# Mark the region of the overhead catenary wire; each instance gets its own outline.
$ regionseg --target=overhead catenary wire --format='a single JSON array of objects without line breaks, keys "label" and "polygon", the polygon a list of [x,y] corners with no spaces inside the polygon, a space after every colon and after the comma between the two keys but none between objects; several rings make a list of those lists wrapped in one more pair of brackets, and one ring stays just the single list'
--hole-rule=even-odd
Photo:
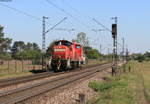
[{"label": "overhead catenary wire", "polygon": [[[80,12],[80,11],[73,7],[67,2],[65,1],[67,0],[62,0],[68,7],[77,13],[89,19],[90,21],[92,18],[93,17],[91,17]],[[96,30],[100,31],[98,30],[103,31],[107,30],[112,31],[103,24],[99,22],[100,25],[105,28],[105,30],[103,29],[98,29]],[[95,20],[96,20],[97,19],[95,19]],[[92,30],[93,32],[93,29]],[[93,18],[93,19],[94,19],[94,18]]]},{"label": "overhead catenary wire", "polygon": [[71,14],[64,9],[58,6],[54,3],[49,0],[46,0],[46,2],[54,7],[64,13],[72,18],[79,23],[87,28],[89,28],[91,27],[81,21],[76,17]]},{"label": "overhead catenary wire", "polygon": [[80,12],[79,10],[73,7],[67,2],[64,0],[62,0],[69,8],[81,16],[85,17],[83,18],[88,18],[89,21],[91,21],[92,17],[90,17],[90,16]]},{"label": "overhead catenary wire", "polygon": [[[81,11],[71,5],[69,5],[71,4],[66,1],[68,0],[61,0],[66,6],[77,14],[84,17],[85,18],[87,18],[90,22],[91,20],[93,25],[93,22],[96,22],[92,20],[94,18],[86,14],[79,12]],[[93,31],[97,33],[97,32],[106,31],[107,31],[111,32],[111,30],[103,24],[99,22],[96,24],[98,24],[103,28],[101,29],[96,29],[92,28],[91,31]]]},{"label": "overhead catenary wire", "polygon": [[[30,14],[25,12],[13,7],[9,6],[5,4],[0,3],[1,6],[8,8],[23,15],[27,16],[36,20],[41,21],[42,21],[41,18],[36,17]],[[89,28],[91,28],[89,26],[83,23],[77,18],[75,17],[71,14],[62,8],[59,7],[55,4],[48,0],[46,0],[49,4],[60,10],[74,19],[81,24]],[[95,21],[107,30],[110,31],[112,30],[109,29],[101,23],[96,20],[93,18],[94,22]],[[74,11],[78,12],[78,11],[69,5],[69,7],[73,9]],[[51,25],[50,22],[49,24]]]},{"label": "overhead catenary wire", "polygon": [[49,31],[53,29],[58,25],[67,19],[67,17],[64,17],[63,19],[53,26],[48,30],[45,32],[45,34],[49,32]]},{"label": "overhead catenary wire", "polygon": [[[92,20],[93,17],[90,16],[84,13],[81,13],[81,11],[74,7],[67,0],[61,0],[65,4],[66,7],[68,7],[71,10],[74,11],[77,15],[79,15],[79,16],[83,16],[84,18],[87,18],[90,21],[91,24],[93,24],[93,20]],[[104,29],[102,28],[102,29],[95,29],[93,28],[94,26],[92,28],[91,31],[93,31],[97,33],[99,31],[101,32],[101,31],[107,31],[107,29],[105,28]],[[106,26],[101,23],[103,26],[102,27],[104,27],[105,26],[106,27]],[[97,44],[94,44],[94,45],[97,45]],[[92,23],[91,22],[92,22]],[[100,39],[99,39],[100,40]]]},{"label": "overhead catenary wire", "polygon": [[[66,14],[72,17],[72,18],[79,20],[76,18],[74,18],[74,16],[69,13],[62,8],[61,8],[49,0],[46,0],[47,2],[56,8],[60,10]],[[101,23],[95,19],[93,17],[93,19],[89,16],[85,16],[84,14],[84,17],[88,17],[90,19],[95,20],[93,21],[98,22],[96,23],[100,25],[104,28],[106,28],[104,29],[110,32],[111,32],[111,30]],[[83,14],[78,11],[78,10],[73,7],[68,3],[64,0],[61,0],[66,3],[68,7],[79,14],[79,12],[82,16]],[[82,23],[81,22],[80,19],[78,22]],[[89,27],[89,26],[86,25],[86,27],[90,28]],[[93,29],[92,28],[92,30],[93,30]],[[101,30],[102,30],[102,29],[101,28]]]},{"label": "overhead catenary wire", "polygon": [[[42,21],[42,19],[34,16],[30,14],[16,8],[9,6],[5,4],[0,3],[0,6],[2,6],[6,8],[10,9],[18,13],[26,16],[33,19],[40,21]],[[64,17],[63,20],[62,20],[50,28],[50,30],[54,29],[55,27],[61,23],[66,19],[68,18],[66,17]],[[67,29],[62,28],[60,29],[61,28],[57,29],[57,28],[54,30],[65,30],[63,31],[67,30]],[[69,30],[67,31],[72,31],[75,29],[68,29]],[[47,23],[51,25],[53,25],[48,22],[46,20],[46,24]],[[47,32],[48,32],[48,31],[47,30]]]},{"label": "overhead catenary wire", "polygon": [[[0,3],[0,6],[2,6],[6,8],[10,9],[18,13],[33,19],[38,21],[42,21],[42,19],[32,15],[28,13],[13,7],[9,6],[5,4]],[[53,25],[48,22],[47,23],[51,25]]]},{"label": "overhead catenary wire", "polygon": [[107,31],[112,32],[111,30],[101,23],[94,18],[92,20],[96,22],[96,23],[100,25],[107,30]]},{"label": "overhead catenary wire", "polygon": [[[10,9],[18,13],[26,16],[33,19],[40,21],[42,21],[42,19],[34,16],[28,13],[13,7],[9,6],[5,4],[0,3],[0,6],[2,6],[6,8]],[[50,28],[50,30],[54,29],[56,26],[62,22],[66,19],[68,18],[66,16],[65,18]],[[56,30],[66,30],[68,29],[55,29]],[[50,24],[50,23],[46,21],[46,23],[47,23],[51,25],[53,24]],[[68,30],[72,30],[73,29],[69,29]]]},{"label": "overhead catenary wire", "polygon": [[[13,11],[28,17],[39,21],[40,21],[41,23],[42,19],[32,15],[28,13],[18,9],[19,8],[15,8],[5,4],[0,3],[0,6],[2,6],[11,10],[13,10]],[[66,27],[65,29],[63,28],[59,29],[55,29],[56,26],[62,22],[61,20],[60,22],[51,27],[50,30],[54,30],[52,29],[58,30],[62,30],[67,31]],[[47,23],[51,25],[53,25],[48,22],[46,20],[46,24]],[[72,29],[68,29],[68,31],[72,31]],[[67,17],[63,18],[66,19],[66,18]]]},{"label": "overhead catenary wire", "polygon": [[83,13],[82,13],[77,9],[73,7],[67,2],[64,0],[62,0],[64,4],[65,3],[67,7],[68,5],[68,9],[69,8],[75,12],[79,15],[89,19],[90,21],[91,19],[91,17],[87,15],[86,15]]},{"label": "overhead catenary wire", "polygon": [[69,8],[76,12],[80,14],[80,12],[69,4],[69,3],[64,0],[61,1],[66,4]]},{"label": "overhead catenary wire", "polygon": [[[76,29],[72,28],[70,29],[62,28],[55,28],[52,30],[59,30],[68,31],[71,32],[69,31],[74,31]],[[68,18],[67,20],[72,27],[74,27],[73,22],[72,24],[72,20],[71,22]]]}]

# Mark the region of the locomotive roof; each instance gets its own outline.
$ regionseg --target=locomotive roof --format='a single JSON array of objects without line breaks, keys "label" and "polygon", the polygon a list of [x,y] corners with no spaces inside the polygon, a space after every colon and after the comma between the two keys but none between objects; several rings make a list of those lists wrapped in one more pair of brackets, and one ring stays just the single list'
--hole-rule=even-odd
[{"label": "locomotive roof", "polygon": [[67,40],[59,40],[55,42],[57,42],[62,41],[71,43],[73,43]]},{"label": "locomotive roof", "polygon": [[73,43],[78,45],[82,45],[80,44],[75,42],[71,42],[67,40],[59,40],[54,43],[61,42],[67,42],[73,44]]},{"label": "locomotive roof", "polygon": [[67,40],[59,40],[55,42],[55,45],[59,45],[61,41],[61,44],[67,46],[71,46],[73,43]]}]

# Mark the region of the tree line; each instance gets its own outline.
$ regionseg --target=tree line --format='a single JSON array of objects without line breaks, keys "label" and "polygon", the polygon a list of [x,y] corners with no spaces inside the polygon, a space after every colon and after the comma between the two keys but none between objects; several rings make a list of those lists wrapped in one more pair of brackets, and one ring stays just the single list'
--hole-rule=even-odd
[{"label": "tree line", "polygon": [[132,54],[131,56],[133,57],[131,58],[140,62],[146,61],[150,61],[150,52],[146,52],[142,54],[143,53]]},{"label": "tree line", "polygon": [[[0,59],[4,59],[6,60],[10,59],[25,60],[37,60],[41,59],[42,55],[41,50],[38,45],[39,44],[33,43],[35,42],[31,43],[31,42],[26,43],[22,41],[14,41],[12,44],[12,39],[4,36],[5,35],[3,31],[4,31],[4,27],[0,26]],[[86,33],[82,32],[78,34],[77,33],[77,38],[72,40],[75,41],[80,44],[83,45],[84,49],[84,53],[86,54],[87,58],[93,59],[97,59],[101,57],[102,56],[97,49],[93,49],[89,44],[89,41],[87,37],[86,38]],[[51,50],[53,45],[53,41],[48,47],[46,51],[46,54],[44,56],[48,58],[49,56],[50,58]]]},{"label": "tree line", "polygon": [[4,32],[4,27],[0,26],[0,59],[8,60],[9,59],[27,60],[27,59],[31,60],[30,59],[36,60],[41,58],[41,51],[38,45],[39,44],[33,43],[29,43],[31,42],[25,43],[22,41],[17,41],[13,42],[13,45],[12,43],[12,39],[8,38],[7,36],[7,38],[3,35],[5,35]]}]

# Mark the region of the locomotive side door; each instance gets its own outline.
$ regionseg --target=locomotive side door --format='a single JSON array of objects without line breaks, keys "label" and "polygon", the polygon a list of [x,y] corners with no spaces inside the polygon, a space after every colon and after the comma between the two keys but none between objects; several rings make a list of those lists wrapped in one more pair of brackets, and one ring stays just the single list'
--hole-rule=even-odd
[{"label": "locomotive side door", "polygon": [[82,53],[81,46],[82,45],[76,44],[75,48],[76,50],[76,58],[79,60],[81,56]]}]

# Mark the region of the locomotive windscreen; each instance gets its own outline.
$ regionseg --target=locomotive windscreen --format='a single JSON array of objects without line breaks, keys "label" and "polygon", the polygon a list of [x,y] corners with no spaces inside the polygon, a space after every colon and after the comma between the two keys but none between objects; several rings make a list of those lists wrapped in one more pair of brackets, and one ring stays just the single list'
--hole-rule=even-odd
[{"label": "locomotive windscreen", "polygon": [[59,41],[55,42],[55,45],[60,45],[71,46],[72,44],[72,43],[68,41],[62,40],[63,41]]}]

